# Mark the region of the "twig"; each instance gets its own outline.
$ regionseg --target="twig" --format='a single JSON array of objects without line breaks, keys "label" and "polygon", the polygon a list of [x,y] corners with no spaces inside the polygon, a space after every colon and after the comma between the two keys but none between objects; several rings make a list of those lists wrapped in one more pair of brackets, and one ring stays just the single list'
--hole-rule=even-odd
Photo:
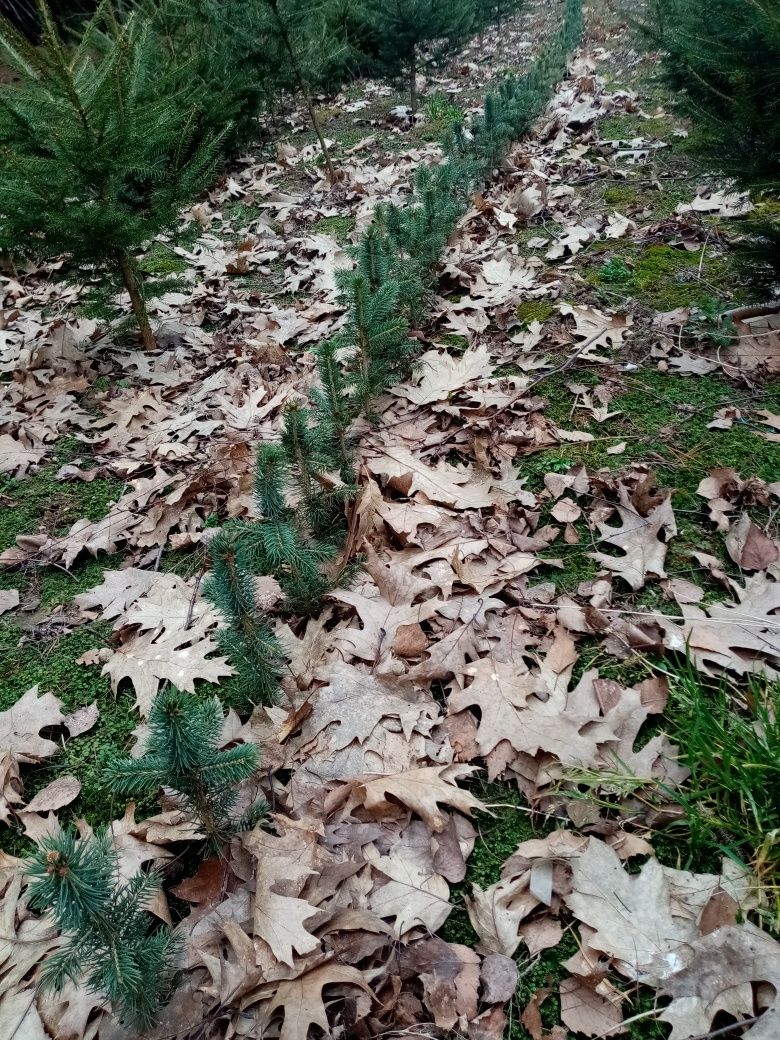
[{"label": "twig", "polygon": [[531,382],[523,391],[523,396],[527,395],[531,390],[545,380],[570,368],[588,347],[594,344],[606,331],[602,329],[582,342],[575,352],[561,365],[541,375]]},{"label": "twig", "polygon": [[747,1019],[733,1023],[691,1038],[691,1040],[712,1040],[717,1037],[726,1035],[734,1030],[752,1025],[759,1021],[763,1016],[757,1015]]}]

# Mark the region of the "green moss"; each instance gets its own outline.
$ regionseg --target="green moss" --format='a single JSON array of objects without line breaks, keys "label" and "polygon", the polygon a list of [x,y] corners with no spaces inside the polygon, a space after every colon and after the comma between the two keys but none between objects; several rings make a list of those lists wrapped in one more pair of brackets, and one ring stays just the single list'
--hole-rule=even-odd
[{"label": "green moss", "polygon": [[103,571],[118,568],[119,559],[102,554],[101,558],[87,558],[77,561],[69,572],[58,569],[47,569],[42,572],[40,584],[40,608],[49,611],[54,607],[68,603],[74,596],[100,585],[103,579]]},{"label": "green moss", "polygon": [[569,976],[569,972],[563,967],[563,962],[573,956],[579,948],[576,937],[570,932],[566,932],[556,947],[544,951],[536,958],[523,960],[521,955],[517,962],[520,975],[518,989],[513,1008],[514,1013],[508,1031],[508,1040],[530,1040],[530,1036],[520,1022],[520,1016],[538,990],[544,988],[550,988],[552,992],[541,1005],[540,1010],[543,1027],[550,1029],[560,1024],[560,1000],[557,994],[558,987],[561,981]]},{"label": "green moss", "polygon": [[460,355],[464,353],[469,348],[469,342],[468,338],[458,334],[448,333],[440,337],[438,342],[448,348],[448,352],[453,354]]},{"label": "green moss", "polygon": [[535,573],[538,577],[555,583],[557,594],[574,593],[582,582],[592,580],[599,571],[598,564],[588,554],[592,549],[592,539],[585,524],[579,523],[574,526],[580,536],[580,542],[571,546],[559,538],[544,555],[539,553],[539,560],[560,560],[563,566],[540,566]]},{"label": "green moss", "polygon": [[332,216],[322,218],[311,227],[311,232],[315,234],[327,235],[336,239],[339,243],[343,243],[347,242],[351,233],[355,227],[355,218],[347,216]]},{"label": "green moss", "polygon": [[[33,639],[10,621],[0,627],[0,710],[7,710],[30,688],[37,685],[40,692],[52,691],[62,701],[64,714],[96,702],[100,720],[90,732],[66,741],[61,752],[34,768],[24,767],[22,775],[27,799],[59,775],[75,774],[83,786],[75,803],[58,813],[60,820],[82,816],[93,826],[109,822],[124,810],[124,801],[118,802],[106,789],[102,779],[102,770],[111,756],[128,751],[136,719],[125,696],[113,697],[108,677],[101,677],[100,666],[77,665],[75,661],[88,650],[106,645],[110,635],[110,625],[99,623],[83,626],[67,636]],[[0,827],[0,847],[19,855],[29,851],[29,843],[12,828]]]},{"label": "green moss", "polygon": [[473,884],[477,884],[484,889],[500,879],[502,866],[522,842],[548,833],[553,827],[543,818],[532,815],[526,802],[517,789],[500,784],[478,783],[472,790],[491,810],[491,814],[477,812],[475,819],[478,835],[474,849],[468,861],[466,875],[463,881],[452,887],[450,898],[454,908],[440,932],[445,941],[474,946],[478,939],[468,919],[463,897],[471,894]]},{"label": "green moss", "polygon": [[517,306],[516,311],[516,316],[520,324],[527,327],[531,322],[535,321],[543,323],[547,320],[556,312],[556,308],[554,304],[547,300],[526,300]]},{"label": "green moss", "polygon": [[[105,516],[111,503],[121,496],[122,482],[113,478],[97,478],[90,482],[63,482],[55,479],[56,472],[63,462],[79,453],[68,449],[68,453],[55,455],[56,462],[46,465],[25,480],[15,480],[6,476],[0,476],[0,499],[5,504],[0,514],[0,551],[14,544],[17,535],[37,532],[40,528],[58,534],[65,533],[74,522],[82,517],[94,521]],[[76,441],[79,451],[86,453],[88,448]]]},{"label": "green moss", "polygon": [[625,182],[608,187],[604,190],[603,197],[605,203],[610,206],[616,208],[626,207],[642,202],[643,200],[638,191],[630,182]]},{"label": "green moss", "polygon": [[607,118],[601,120],[598,125],[599,135],[602,140],[625,140],[639,137],[650,138],[662,138],[672,143],[671,137],[674,127],[673,121],[663,116],[652,117],[648,119],[636,114],[625,113]]},{"label": "green moss", "polygon": [[150,248],[140,261],[139,266],[146,275],[157,276],[182,273],[188,270],[188,265],[185,260],[174,252],[172,247],[164,243],[154,242]]},{"label": "green moss", "polygon": [[[691,252],[666,245],[653,245],[638,253],[624,243],[619,254],[597,267],[592,267],[583,276],[591,285],[617,289],[624,298],[633,297],[647,306],[663,311],[683,307],[698,307],[711,299],[714,291],[735,299],[739,291],[739,284],[730,265],[725,257],[705,251],[703,264],[701,250]],[[589,252],[593,261],[598,257],[598,250],[594,248]],[[601,252],[615,248],[606,243]]]}]

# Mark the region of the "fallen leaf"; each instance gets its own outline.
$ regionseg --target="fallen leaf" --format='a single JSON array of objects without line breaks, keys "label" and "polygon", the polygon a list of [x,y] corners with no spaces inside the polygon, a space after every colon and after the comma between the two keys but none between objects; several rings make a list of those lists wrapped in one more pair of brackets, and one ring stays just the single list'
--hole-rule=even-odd
[{"label": "fallen leaf", "polygon": [[326,963],[305,972],[292,980],[279,982],[275,987],[275,992],[266,1012],[269,1024],[279,1011],[283,1012],[284,1018],[279,1035],[280,1040],[307,1040],[311,1026],[317,1026],[329,1035],[331,1030],[326,1011],[323,991],[330,986],[357,988],[370,997],[370,991],[361,972],[351,966],[332,963]]},{"label": "fallen leaf", "polygon": [[733,561],[743,570],[764,570],[780,558],[780,549],[775,541],[762,531],[750,518],[747,513],[743,513],[737,522],[733,524],[725,539],[726,547]]},{"label": "fallen leaf", "polygon": [[447,817],[438,809],[439,804],[452,806],[470,817],[473,810],[486,808],[469,792],[457,787],[456,781],[474,772],[474,767],[462,765],[424,767],[393,776],[386,776],[364,781],[356,786],[353,796],[370,812],[379,814],[388,807],[388,798],[392,797],[418,814],[435,834],[442,831],[447,823]]},{"label": "fallen leaf", "polygon": [[26,811],[32,813],[42,813],[57,810],[69,804],[77,798],[81,790],[81,782],[74,776],[65,775],[57,778],[41,789],[25,807]]},{"label": "fallen leaf", "polygon": [[719,928],[687,947],[683,955],[685,966],[665,978],[658,991],[672,1002],[660,1012],[660,1019],[674,1026],[669,1040],[685,1040],[692,1036],[705,1036],[715,1028],[716,1015],[722,1011],[737,1020],[753,1017],[755,1013],[754,994],[758,987],[770,987],[772,1003],[764,1004],[759,1019],[741,1034],[747,1040],[775,1040],[780,1022],[780,945],[768,936],[746,925]]}]

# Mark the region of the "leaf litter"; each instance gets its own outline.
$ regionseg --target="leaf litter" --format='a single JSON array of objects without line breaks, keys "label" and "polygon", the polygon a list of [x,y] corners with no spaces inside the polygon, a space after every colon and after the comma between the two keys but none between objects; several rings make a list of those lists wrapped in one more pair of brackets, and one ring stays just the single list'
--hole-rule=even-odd
[{"label": "leaf litter", "polygon": [[[663,717],[668,691],[662,677],[626,684],[579,665],[581,638],[594,638],[609,661],[654,648],[686,654],[705,675],[780,675],[780,546],[750,511],[777,503],[778,487],[721,467],[703,479],[698,491],[738,577],[712,555],[696,553],[720,586],[717,598],[666,570],[680,528],[669,491],[658,489],[649,465],[597,471],[580,464],[546,474],[540,491],[530,489],[521,461],[545,449],[594,440],[576,418],[609,419],[610,385],[647,329],[630,309],[569,301],[579,259],[595,243],[654,240],[639,211],[586,214],[578,186],[613,165],[639,165],[654,143],[600,139],[599,120],[635,108],[633,94],[604,86],[610,52],[590,38],[532,138],[520,143],[462,220],[448,248],[420,362],[413,376],[380,402],[381,421],[361,431],[360,541],[366,564],[351,588],[334,592],[322,617],[277,628],[291,661],[282,704],[226,719],[223,743],[258,742],[275,811],[270,824],[235,838],[223,863],[206,862],[172,891],[194,904],[178,926],[184,943],[182,984],[153,1036],[186,1035],[207,1023],[221,1036],[261,1035],[306,1040],[310,1029],[356,1028],[363,1037],[428,1023],[479,1040],[502,1037],[517,984],[516,953],[551,950],[575,927],[579,945],[557,987],[562,1023],[550,1035],[617,1036],[630,1016],[625,987],[645,985],[669,1001],[659,1014],[677,1040],[708,1032],[722,1013],[752,1022],[742,1035],[758,1040],[773,1036],[780,947],[748,919],[760,898],[750,874],[725,858],[720,873],[698,874],[662,865],[652,854],[651,827],[638,799],[631,826],[565,795],[569,770],[646,785],[674,788],[687,777],[676,748],[661,730],[644,739],[645,720]],[[250,516],[253,445],[275,437],[280,415],[316,379],[308,345],[340,328],[334,273],[349,261],[340,243],[314,230],[319,218],[344,214],[365,227],[377,199],[401,199],[417,164],[438,158],[434,144],[382,155],[369,136],[345,154],[343,187],[332,197],[306,148],[281,145],[275,162],[244,159],[226,182],[182,219],[201,230],[192,246],[171,248],[186,264],[187,290],[170,290],[153,305],[162,351],[152,356],[118,348],[115,333],[88,319],[52,322],[45,313],[78,297],[53,265],[1,283],[11,314],[4,329],[0,470],[23,481],[49,462],[62,435],[84,446],[56,476],[63,484],[112,475],[124,488],[101,520],[78,519],[66,533],[25,531],[0,558],[8,567],[72,566],[86,555],[122,553],[123,563],[72,602],[72,623],[110,622],[112,643],[85,655],[82,668],[102,667],[120,698],[132,688],[143,746],[144,718],[161,681],[189,690],[232,674],[214,639],[221,620],[200,595],[200,579],[156,570],[163,549],[198,549],[213,516]],[[34,969],[57,942],[48,923],[29,912],[18,860],[1,853],[0,1019],[17,1037],[114,1037],[115,1029],[101,1001],[69,985],[57,998],[35,996]],[[66,731],[71,740],[98,723],[96,705],[65,717],[54,692],[31,690],[0,716],[3,750],[0,817],[39,841],[78,793],[78,778],[62,774],[25,803],[22,771],[56,754]],[[469,884],[465,906],[478,940],[475,949],[439,938],[478,837],[473,813],[492,811],[468,786],[477,772],[518,787],[531,808],[557,821],[556,830],[518,845],[492,885]],[[160,813],[139,821],[132,806],[111,827],[123,872],[172,860],[177,844],[197,836],[181,812],[163,800]],[[688,372],[772,365],[773,333],[758,336],[739,356],[680,348],[683,312],[652,316],[654,363]],[[545,414],[544,383],[562,356],[605,372],[602,389],[573,383],[570,431]],[[673,233],[686,241],[697,213],[739,218],[751,202],[726,191],[709,191],[676,208]],[[572,547],[593,562],[594,575],[563,594],[533,572],[566,569]],[[515,24],[483,42],[495,55],[527,42],[527,29]],[[531,1036],[542,1037],[542,987],[522,1011]],[[637,594],[667,589],[674,610],[643,609]],[[465,61],[467,88],[478,94],[493,71]],[[517,305],[546,302],[551,317],[523,323]],[[250,220],[230,215],[235,199],[254,206]],[[0,609],[13,617],[19,597],[3,592]],[[523,247],[515,235],[524,226],[540,232]],[[458,353],[446,341],[454,333],[467,341]],[[366,84],[366,103],[384,88]],[[335,104],[361,117],[343,95]],[[164,899],[153,911],[170,920]]]}]

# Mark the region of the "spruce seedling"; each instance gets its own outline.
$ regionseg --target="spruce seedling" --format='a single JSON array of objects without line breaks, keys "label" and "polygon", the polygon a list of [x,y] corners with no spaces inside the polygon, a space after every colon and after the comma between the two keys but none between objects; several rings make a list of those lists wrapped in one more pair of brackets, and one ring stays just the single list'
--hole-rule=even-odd
[{"label": "spruce seedling", "polygon": [[178,942],[169,927],[154,928],[148,908],[162,881],[157,871],[141,872],[126,881],[119,879],[117,854],[106,831],[79,840],[73,830],[43,838],[34,859],[27,866],[31,907],[50,911],[66,942],[45,961],[40,974],[40,987],[60,992],[66,981],[85,985],[89,991],[104,995],[119,1019],[139,1028],[148,1028],[173,989]]},{"label": "spruce seedling", "polygon": [[253,827],[266,810],[263,802],[256,803],[239,816],[235,812],[238,785],[256,772],[259,758],[258,748],[252,744],[240,744],[226,750],[220,750],[219,743],[224,720],[222,705],[216,697],[202,700],[171,687],[158,694],[149,715],[149,740],[144,754],[139,758],[118,759],[107,768],[106,778],[111,790],[122,794],[139,796],[156,794],[162,786],[172,789],[205,835],[208,850],[216,853],[236,832]]}]

